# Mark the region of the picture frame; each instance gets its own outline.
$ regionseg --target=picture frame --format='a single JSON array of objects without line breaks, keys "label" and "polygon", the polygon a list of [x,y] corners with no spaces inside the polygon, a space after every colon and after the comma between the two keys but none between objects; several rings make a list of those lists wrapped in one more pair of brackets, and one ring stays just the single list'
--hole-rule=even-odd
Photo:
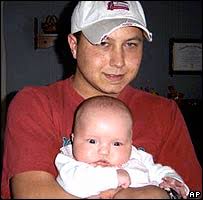
[{"label": "picture frame", "polygon": [[170,75],[177,74],[201,74],[202,72],[202,40],[198,39],[175,39],[173,38],[169,40],[169,71]]}]

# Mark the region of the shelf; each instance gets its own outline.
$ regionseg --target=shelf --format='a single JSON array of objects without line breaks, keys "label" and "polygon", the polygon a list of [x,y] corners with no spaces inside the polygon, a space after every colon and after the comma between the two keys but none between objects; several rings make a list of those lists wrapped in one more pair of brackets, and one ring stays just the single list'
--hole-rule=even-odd
[{"label": "shelf", "polygon": [[39,34],[35,36],[35,49],[40,48],[48,48],[54,46],[55,42],[55,41],[57,38],[57,34]]}]

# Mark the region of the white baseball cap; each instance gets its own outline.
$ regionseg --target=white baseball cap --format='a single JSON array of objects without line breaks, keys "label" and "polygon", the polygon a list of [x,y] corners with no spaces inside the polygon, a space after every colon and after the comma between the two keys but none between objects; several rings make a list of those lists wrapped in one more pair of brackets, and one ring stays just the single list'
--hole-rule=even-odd
[{"label": "white baseball cap", "polygon": [[96,44],[101,43],[102,39],[117,29],[117,28],[129,26],[134,26],[139,28],[143,30],[144,35],[148,41],[152,42],[152,34],[147,28],[144,12],[142,7],[139,1],[79,1],[73,12],[71,19],[71,32],[72,34],[77,32],[82,31],[85,36],[91,43]]}]

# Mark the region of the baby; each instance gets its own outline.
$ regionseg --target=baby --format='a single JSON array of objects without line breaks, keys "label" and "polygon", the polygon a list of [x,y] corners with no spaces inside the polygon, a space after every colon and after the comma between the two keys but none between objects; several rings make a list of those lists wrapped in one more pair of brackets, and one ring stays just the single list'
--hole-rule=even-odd
[{"label": "baby", "polygon": [[[183,198],[187,198],[189,191],[189,189],[180,176],[176,172],[175,170],[168,166],[163,166],[160,164],[155,164],[152,157],[150,154],[138,149],[132,145],[132,138],[133,118],[130,111],[123,102],[115,98],[107,96],[97,96],[84,100],[79,106],[75,113],[73,128],[73,132],[71,135],[71,142],[61,148],[61,152],[56,157],[55,163],[59,173],[57,180],[64,190],[78,197],[85,198],[113,198],[113,196],[120,188],[135,187],[139,187],[147,185],[156,185],[166,190],[170,188]],[[106,190],[110,191],[105,193]]]}]

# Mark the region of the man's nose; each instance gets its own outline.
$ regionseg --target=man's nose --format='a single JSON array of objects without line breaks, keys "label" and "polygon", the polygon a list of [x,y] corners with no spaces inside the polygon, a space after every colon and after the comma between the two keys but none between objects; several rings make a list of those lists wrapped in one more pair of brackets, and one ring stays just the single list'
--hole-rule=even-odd
[{"label": "man's nose", "polygon": [[125,60],[124,51],[122,47],[114,47],[111,52],[110,65],[110,66],[119,68],[124,66],[125,62]]}]

